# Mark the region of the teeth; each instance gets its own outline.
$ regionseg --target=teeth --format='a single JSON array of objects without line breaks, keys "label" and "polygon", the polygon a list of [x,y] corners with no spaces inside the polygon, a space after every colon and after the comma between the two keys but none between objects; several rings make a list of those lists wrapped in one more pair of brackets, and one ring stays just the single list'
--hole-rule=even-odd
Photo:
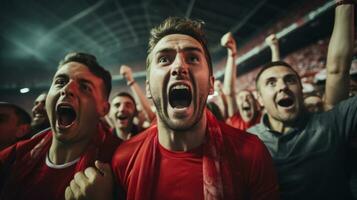
[{"label": "teeth", "polygon": [[172,88],[174,89],[189,89],[188,86],[184,85],[177,85]]},{"label": "teeth", "polygon": [[66,105],[62,105],[59,107],[64,108],[71,108],[71,106]]},{"label": "teeth", "polygon": [[72,107],[68,105],[60,105],[56,108],[58,109],[62,108],[67,109],[72,109]]}]

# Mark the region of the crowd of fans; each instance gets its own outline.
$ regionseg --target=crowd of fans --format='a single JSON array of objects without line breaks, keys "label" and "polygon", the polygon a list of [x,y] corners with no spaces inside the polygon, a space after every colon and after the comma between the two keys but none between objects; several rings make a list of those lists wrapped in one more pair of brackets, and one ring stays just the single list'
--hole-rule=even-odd
[{"label": "crowd of fans", "polygon": [[357,198],[357,162],[355,153],[357,149],[357,109],[356,82],[357,62],[353,59],[356,52],[353,0],[337,0],[332,37],[316,42],[281,59],[279,41],[274,34],[263,37],[271,51],[272,59],[252,72],[236,77],[238,50],[233,34],[229,32],[222,36],[220,43],[227,51],[224,82],[215,81],[202,23],[188,19],[173,17],[167,19],[151,31],[146,67],[147,77],[145,92],[135,80],[130,66],[122,65],[119,71],[131,92],[120,92],[111,96],[111,75],[91,54],[76,52],[67,54],[60,62],[49,90],[39,95],[34,101],[31,118],[20,106],[0,101],[0,199],[352,199]]}]

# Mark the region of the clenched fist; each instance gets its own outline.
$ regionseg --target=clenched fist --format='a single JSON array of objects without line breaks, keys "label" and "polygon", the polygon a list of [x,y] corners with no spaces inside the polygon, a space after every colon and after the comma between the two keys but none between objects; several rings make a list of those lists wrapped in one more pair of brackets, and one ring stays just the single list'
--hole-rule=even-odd
[{"label": "clenched fist", "polygon": [[132,75],[132,71],[130,67],[126,65],[122,65],[120,69],[120,73],[127,81],[128,82],[132,82],[134,80]]},{"label": "clenched fist", "polygon": [[230,54],[232,55],[236,55],[237,51],[236,41],[235,40],[231,32],[229,32],[225,34],[221,39],[221,45],[224,47],[228,48]]},{"label": "clenched fist", "polygon": [[278,40],[275,34],[272,34],[268,36],[265,40],[267,44],[267,45],[272,46],[273,45],[277,45],[278,44]]},{"label": "clenched fist", "polygon": [[95,162],[95,167],[90,167],[84,170],[84,172],[77,172],[74,177],[74,178],[70,183],[70,185],[66,188],[65,193],[65,199],[68,200],[79,199],[102,200],[108,200],[113,199],[113,176],[111,168],[109,164],[105,163],[101,163],[98,161]]}]

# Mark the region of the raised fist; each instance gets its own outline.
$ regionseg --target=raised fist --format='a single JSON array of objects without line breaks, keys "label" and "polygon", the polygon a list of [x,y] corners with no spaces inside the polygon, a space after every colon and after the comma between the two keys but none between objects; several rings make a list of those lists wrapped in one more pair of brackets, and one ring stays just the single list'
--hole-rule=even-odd
[{"label": "raised fist", "polygon": [[278,44],[278,40],[275,34],[272,34],[268,36],[265,40],[265,42],[268,44],[266,45],[272,46],[273,45],[277,45]]},{"label": "raised fist", "polygon": [[228,48],[231,52],[234,56],[235,55],[237,51],[236,42],[231,32],[229,32],[225,34],[221,39],[221,45],[224,47]]},{"label": "raised fist", "polygon": [[134,81],[133,80],[132,71],[130,67],[126,65],[122,65],[120,68],[120,73],[127,81],[128,82]]}]

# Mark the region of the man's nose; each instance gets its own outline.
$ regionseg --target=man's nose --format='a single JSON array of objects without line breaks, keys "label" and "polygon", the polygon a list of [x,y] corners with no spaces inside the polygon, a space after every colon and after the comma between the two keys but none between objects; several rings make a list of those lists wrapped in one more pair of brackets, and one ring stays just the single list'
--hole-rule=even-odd
[{"label": "man's nose", "polygon": [[75,93],[76,87],[77,87],[75,82],[71,80],[61,89],[60,93],[62,97],[63,96],[69,96],[73,97],[74,95],[74,91]]},{"label": "man's nose", "polygon": [[287,89],[288,87],[285,81],[281,80],[278,80],[277,83],[277,90],[279,91],[283,91]]},{"label": "man's nose", "polygon": [[188,66],[185,61],[184,58],[184,56],[178,53],[173,64],[173,66],[172,70],[171,75],[176,76],[187,76],[188,74]]}]

